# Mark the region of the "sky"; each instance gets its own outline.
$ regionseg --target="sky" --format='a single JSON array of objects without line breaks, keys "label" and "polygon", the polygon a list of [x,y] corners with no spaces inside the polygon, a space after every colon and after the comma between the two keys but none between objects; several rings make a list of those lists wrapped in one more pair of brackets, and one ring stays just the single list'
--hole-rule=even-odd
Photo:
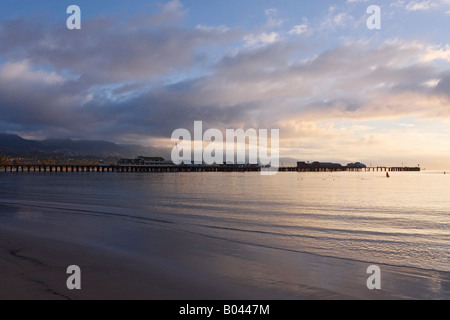
[{"label": "sky", "polygon": [[[432,169],[450,168],[450,0],[344,0],[340,1],[246,0],[95,1],[1,0],[0,5],[0,131],[34,139],[61,138],[100,140],[172,148],[171,133],[180,127],[193,131],[194,121],[203,121],[203,128],[232,129],[280,129],[280,156],[306,161],[364,162],[368,165],[415,166]],[[71,16],[66,12],[68,5],[78,5],[81,10],[81,30],[68,30],[66,20]],[[381,29],[368,29],[367,20],[372,16],[366,9],[373,4],[380,8]]]}]

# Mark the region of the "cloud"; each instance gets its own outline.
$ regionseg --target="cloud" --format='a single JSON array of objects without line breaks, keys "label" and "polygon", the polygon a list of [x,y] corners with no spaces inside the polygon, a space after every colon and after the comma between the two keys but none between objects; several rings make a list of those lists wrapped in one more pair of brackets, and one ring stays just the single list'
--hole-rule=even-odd
[{"label": "cloud", "polygon": [[[0,60],[5,61],[0,67],[0,125],[7,130],[55,136],[108,139],[120,142],[130,139],[169,141],[173,129],[191,128],[195,120],[202,120],[205,128],[281,128],[282,147],[287,152],[298,150],[310,155],[343,154],[342,148],[356,158],[360,149],[368,158],[393,133],[409,147],[406,132],[419,139],[420,121],[433,120],[450,121],[450,84],[449,49],[447,45],[438,46],[427,43],[392,40],[382,42],[356,41],[320,46],[301,37],[283,37],[281,30],[273,31],[262,29],[240,30],[223,25],[217,26],[199,25],[189,28],[167,17],[175,17],[182,20],[186,13],[180,2],[173,1],[159,13],[148,18],[117,22],[111,19],[95,18],[85,21],[80,32],[68,32],[43,21],[9,20],[0,25]],[[351,15],[331,7],[326,17],[335,27],[344,26],[352,20]],[[308,19],[285,32],[295,35],[309,32]],[[434,133],[431,125],[422,134],[428,138]],[[394,122],[387,130],[379,131],[384,122]],[[266,15],[275,17],[276,11],[270,10]],[[385,147],[395,153],[394,144]]]},{"label": "cloud", "polygon": [[299,25],[295,25],[291,30],[289,30],[288,34],[293,35],[300,35],[309,31],[308,24],[308,22],[306,18],[303,23]]},{"label": "cloud", "polygon": [[131,27],[139,27],[144,25],[149,26],[173,25],[177,25],[187,14],[187,11],[179,0],[171,0],[161,6],[161,10],[152,16],[150,17],[146,15],[140,15],[132,19],[128,25]]},{"label": "cloud", "polygon": [[3,59],[21,59],[37,65],[50,65],[58,72],[68,70],[88,85],[110,84],[116,82],[154,79],[174,71],[178,72],[190,68],[198,61],[198,48],[204,46],[212,46],[224,43],[236,37],[235,31],[222,27],[208,27],[202,26],[192,29],[188,29],[178,26],[162,24],[154,25],[155,21],[165,20],[161,18],[161,14],[165,15],[179,8],[178,1],[173,1],[167,5],[171,8],[151,17],[144,23],[140,25],[135,21],[124,27],[124,21],[118,22],[113,19],[94,18],[84,22],[82,30],[74,32],[41,22],[22,20],[7,21],[3,24],[0,35],[0,51]]},{"label": "cloud", "polygon": [[80,105],[84,104],[90,99],[90,95],[82,92],[75,93],[71,87],[71,81],[52,71],[33,68],[29,62],[25,61],[9,62],[0,67],[0,121],[4,122],[4,128],[8,128],[13,127],[17,129],[32,131],[41,128],[51,131],[60,132],[64,131],[72,133],[77,130],[82,130],[84,124],[88,123],[84,117],[88,115],[77,111]]},{"label": "cloud", "polygon": [[[244,48],[233,54],[226,54],[203,75],[169,84],[157,83],[149,87],[142,83],[137,82],[101,90],[97,87],[105,82],[93,82],[89,85],[79,79],[63,78],[62,73],[33,69],[30,60],[5,64],[0,70],[0,107],[2,118],[18,125],[50,126],[81,134],[116,137],[133,134],[167,138],[174,129],[188,126],[195,120],[201,120],[213,127],[284,127],[285,132],[292,132],[286,126],[286,119],[299,119],[314,123],[336,119],[352,119],[356,121],[385,118],[400,118],[413,115],[423,117],[450,117],[447,103],[448,79],[429,57],[429,46],[397,41],[386,42],[375,48],[365,41],[334,47],[303,60],[295,60],[296,55],[306,50],[304,43],[282,39],[276,42],[269,41],[263,46]],[[115,82],[118,70],[106,69],[105,79],[110,74],[111,83]],[[118,78],[128,80],[128,75]],[[220,29],[219,34],[228,32]],[[130,57],[135,54],[130,49]],[[433,82],[434,86],[426,85]]]},{"label": "cloud", "polygon": [[[210,75],[150,93],[147,97],[151,101],[158,101],[161,105],[173,108],[167,115],[173,114],[180,110],[187,125],[198,117],[213,125],[228,126],[246,125],[261,126],[268,125],[277,126],[289,119],[302,119],[306,121],[323,121],[337,119],[367,120],[385,118],[393,119],[417,114],[423,117],[448,116],[446,101],[440,101],[434,88],[423,84],[443,76],[438,68],[429,64],[418,63],[425,52],[416,46],[403,43],[386,43],[375,49],[364,43],[348,45],[334,48],[310,59],[296,63],[289,63],[290,58],[300,48],[294,43],[284,43],[243,51],[237,54],[224,57]],[[402,61],[404,65],[399,65],[397,61]],[[161,108],[160,113],[168,109]],[[164,117],[168,122],[171,117]],[[134,101],[130,105],[137,105]]]},{"label": "cloud", "polygon": [[64,78],[60,75],[58,73],[41,70],[33,70],[28,60],[21,60],[23,61],[12,62],[8,62],[0,67],[0,78],[3,82],[11,84],[36,86],[43,85],[59,85],[64,82]]},{"label": "cloud", "polygon": [[358,22],[353,16],[348,8],[342,8],[333,5],[329,7],[326,15],[322,19],[318,30],[336,31],[337,30],[343,29],[351,25],[353,25]]},{"label": "cloud", "polygon": [[142,96],[148,95],[149,88],[161,86],[165,81],[209,64],[206,48],[224,44],[242,37],[241,33],[223,26],[198,26],[192,29],[183,28],[170,19],[184,15],[179,1],[170,1],[161,11],[145,20],[132,19],[127,22],[106,18],[92,18],[83,22],[83,29],[79,32],[71,32],[45,21],[36,19],[19,19],[3,21],[0,27],[0,61],[6,61],[0,68],[0,121],[4,130],[12,130],[16,132],[42,132],[48,136],[80,136],[94,138],[120,138],[124,134],[135,132],[142,134],[151,134],[156,131],[139,128],[133,129],[134,124],[143,122],[136,116],[140,112],[153,117],[155,111],[152,105],[140,106],[130,106],[126,103],[146,101]]},{"label": "cloud", "polygon": [[449,61],[450,63],[450,45],[448,44],[444,46],[428,46],[426,49],[426,55],[425,53],[423,57],[423,61],[429,61],[440,60]]},{"label": "cloud", "polygon": [[251,47],[264,45],[273,43],[277,41],[280,37],[278,33],[276,32],[272,32],[268,33],[264,32],[260,34],[252,34],[246,35],[243,39],[245,43],[246,46]]},{"label": "cloud", "polygon": [[267,21],[266,26],[270,28],[275,27],[280,27],[284,22],[284,20],[277,17],[278,13],[277,9],[271,8],[264,10],[266,17],[267,15]]},{"label": "cloud", "polygon": [[406,10],[411,11],[424,11],[428,10],[433,7],[435,7],[436,6],[432,4],[431,1],[427,0],[428,1],[413,1],[409,2],[406,6]]},{"label": "cloud", "polygon": [[445,11],[448,15],[450,8],[450,1],[446,0],[415,0],[409,1],[401,0],[397,0],[391,3],[390,6],[404,9],[410,12],[422,12],[436,10]]}]

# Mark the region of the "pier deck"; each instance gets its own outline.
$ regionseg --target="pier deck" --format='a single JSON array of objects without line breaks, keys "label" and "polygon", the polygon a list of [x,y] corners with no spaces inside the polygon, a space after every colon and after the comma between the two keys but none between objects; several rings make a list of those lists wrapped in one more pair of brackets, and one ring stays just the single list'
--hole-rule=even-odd
[{"label": "pier deck", "polygon": [[[29,165],[0,165],[0,171],[7,172],[39,172],[43,173],[62,172],[72,173],[87,172],[100,172],[104,173],[115,172],[125,173],[148,172],[212,172],[258,172],[262,169],[258,167],[220,166],[138,166],[124,166],[112,165],[108,166],[92,165],[35,165],[31,164]],[[400,167],[378,166],[377,167],[357,168],[343,168],[338,170],[326,168],[304,169],[293,167],[282,167],[277,170],[281,172],[340,172],[345,171],[374,172],[380,171],[382,172],[421,171],[420,167]]]}]

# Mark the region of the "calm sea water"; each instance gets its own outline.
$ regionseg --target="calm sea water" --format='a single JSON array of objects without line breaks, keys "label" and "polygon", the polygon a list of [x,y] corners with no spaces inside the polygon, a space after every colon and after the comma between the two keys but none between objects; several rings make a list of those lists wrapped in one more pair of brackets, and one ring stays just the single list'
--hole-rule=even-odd
[{"label": "calm sea water", "polygon": [[[93,233],[99,217],[112,222],[125,220],[141,224],[148,223],[243,243],[279,249],[354,260],[450,272],[450,174],[424,171],[420,173],[392,173],[389,179],[382,173],[280,173],[274,176],[261,176],[257,173],[179,173],[143,174],[97,173],[56,173],[50,174],[28,173],[0,173],[0,224],[31,223],[44,230],[49,220],[69,227],[72,223]],[[118,222],[112,230],[123,237],[133,238],[132,230],[122,230]]]}]

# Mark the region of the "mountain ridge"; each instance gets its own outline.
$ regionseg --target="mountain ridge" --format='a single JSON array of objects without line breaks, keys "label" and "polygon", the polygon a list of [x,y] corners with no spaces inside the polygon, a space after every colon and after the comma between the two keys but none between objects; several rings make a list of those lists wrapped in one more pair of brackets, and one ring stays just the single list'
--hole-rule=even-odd
[{"label": "mountain ridge", "polygon": [[[171,158],[171,150],[159,148],[128,144],[117,144],[109,141],[101,140],[85,140],[63,139],[28,140],[23,138],[16,134],[0,133],[0,155],[19,157],[23,156],[27,158],[47,158],[57,156],[59,159],[61,155],[65,158],[75,157],[78,158],[88,157],[86,158],[109,159],[134,158],[138,156],[161,157],[167,160]],[[280,166],[296,166],[296,159],[286,157],[278,159]]]},{"label": "mountain ridge", "polygon": [[138,145],[117,144],[112,142],[100,140],[84,140],[62,139],[31,140],[25,139],[16,134],[0,133],[0,152],[7,154],[16,154],[33,152],[50,153],[56,153],[71,156],[90,156],[110,158],[133,158],[140,155],[147,156],[158,156],[167,157],[169,153],[167,150],[150,147],[145,147]]}]

